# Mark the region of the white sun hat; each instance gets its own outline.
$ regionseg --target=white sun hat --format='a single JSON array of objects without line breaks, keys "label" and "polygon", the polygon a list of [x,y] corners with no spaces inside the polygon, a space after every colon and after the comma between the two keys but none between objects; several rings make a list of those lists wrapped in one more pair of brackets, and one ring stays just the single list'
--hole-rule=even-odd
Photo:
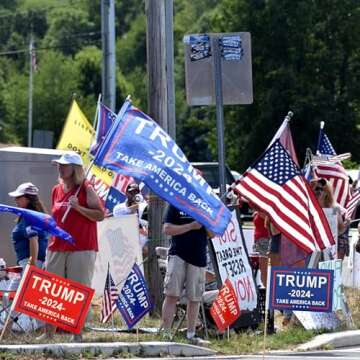
[{"label": "white sun hat", "polygon": [[64,165],[72,164],[75,165],[83,166],[83,162],[82,159],[78,153],[74,152],[70,152],[63,154],[59,159],[55,159],[51,161],[54,163],[56,163]]},{"label": "white sun hat", "polygon": [[35,185],[30,182],[26,182],[19,185],[16,190],[13,191],[8,193],[10,197],[18,197],[22,196],[26,194],[31,195],[38,195],[39,191],[39,190]]}]

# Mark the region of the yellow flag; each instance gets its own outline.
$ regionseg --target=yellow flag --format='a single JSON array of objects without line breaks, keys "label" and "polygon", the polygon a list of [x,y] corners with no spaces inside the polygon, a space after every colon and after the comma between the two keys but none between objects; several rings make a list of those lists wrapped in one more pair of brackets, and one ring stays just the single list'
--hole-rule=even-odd
[{"label": "yellow flag", "polygon": [[86,166],[90,161],[89,152],[89,148],[94,137],[95,133],[94,129],[87,119],[74,99],[68,115],[59,141],[56,149],[66,150],[70,150],[78,152],[81,156]]},{"label": "yellow flag", "polygon": [[[89,164],[91,159],[89,155],[89,149],[95,135],[95,131],[75,100],[74,99],[68,115],[59,141],[56,149],[77,151],[76,152],[80,154],[85,165],[85,166]],[[112,172],[106,169],[93,166],[91,169],[91,173],[89,177],[93,182],[97,191],[101,193],[103,199],[106,197],[109,186],[111,186],[113,176]]]}]

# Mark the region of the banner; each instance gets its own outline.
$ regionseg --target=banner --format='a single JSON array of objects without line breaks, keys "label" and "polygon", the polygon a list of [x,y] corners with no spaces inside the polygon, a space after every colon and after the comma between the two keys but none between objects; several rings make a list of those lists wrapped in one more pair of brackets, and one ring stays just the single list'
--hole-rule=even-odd
[{"label": "banner", "polygon": [[[76,151],[81,156],[85,166],[89,165],[91,159],[89,153],[89,148],[95,135],[95,131],[75,100],[74,100],[72,104],[64,126],[62,132],[62,133],[56,149]],[[93,166],[88,177],[94,186],[95,190],[103,202],[105,202],[108,193],[112,182],[113,173],[107,169],[96,167],[98,166]]]},{"label": "banner", "polygon": [[324,312],[332,312],[333,280],[333,270],[325,270],[298,268],[274,267],[271,269],[270,288],[270,309],[307,311]]},{"label": "banner", "polygon": [[94,290],[70,279],[66,279],[49,272],[39,269],[38,267],[27,265],[13,303],[11,309],[28,315],[32,317],[74,333],[80,333],[87,315],[92,298],[94,294]]},{"label": "banner", "polygon": [[218,295],[211,307],[210,312],[217,326],[220,331],[225,331],[226,328],[230,326],[233,322],[237,320],[240,315],[240,310],[237,299],[235,291],[230,280],[226,279],[223,286],[219,291]]},{"label": "banner", "polygon": [[236,211],[232,211],[232,217],[227,228],[222,236],[211,239],[215,254],[220,276],[223,284],[227,278],[230,280],[236,293],[239,306],[242,310],[254,310],[257,306],[257,292],[254,280],[251,266],[250,266],[246,250],[241,235],[239,224],[236,215]]},{"label": "banner", "polygon": [[215,234],[223,234],[231,218],[231,213],[221,201],[207,182],[189,162],[183,152],[164,130],[152,119],[126,101],[94,160],[96,165],[109,168],[121,174],[131,176],[143,182],[156,194],[180,210],[185,212]]},{"label": "banner", "polygon": [[121,291],[118,299],[116,303],[117,307],[130,330],[136,323],[142,319],[145,314],[151,310],[153,305],[151,300],[147,286],[143,275],[138,265],[135,263]]}]

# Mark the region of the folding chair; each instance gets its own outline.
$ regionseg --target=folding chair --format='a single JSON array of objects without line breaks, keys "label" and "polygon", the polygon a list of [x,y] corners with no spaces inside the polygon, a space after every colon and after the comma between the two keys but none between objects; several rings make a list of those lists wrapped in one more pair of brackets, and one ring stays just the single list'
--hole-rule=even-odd
[{"label": "folding chair", "polygon": [[[22,267],[18,266],[8,267],[5,270],[8,276],[0,281],[0,296],[1,300],[0,307],[0,325],[3,327],[10,312],[11,306],[16,293],[16,291],[20,283]],[[16,324],[20,331],[25,331],[19,323],[18,320],[19,314],[15,313],[15,315],[11,315],[12,324]],[[9,331],[13,332],[12,325]]]}]

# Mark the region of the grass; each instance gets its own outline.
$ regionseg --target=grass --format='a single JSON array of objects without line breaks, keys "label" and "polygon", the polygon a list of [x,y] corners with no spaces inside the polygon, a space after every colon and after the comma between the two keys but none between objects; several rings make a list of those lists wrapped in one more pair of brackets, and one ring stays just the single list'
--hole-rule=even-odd
[{"label": "grass", "polygon": [[[219,352],[219,354],[244,354],[260,352],[263,350],[263,345],[264,337],[260,326],[259,330],[249,331],[243,331],[239,333],[230,332],[229,339],[225,336],[212,336],[210,339],[211,343],[210,348]],[[275,324],[279,330],[276,334],[268,335],[266,341],[266,350],[288,350],[293,349],[298,345],[308,341],[318,334],[325,332],[323,331],[306,331],[297,321],[293,321],[285,328],[282,327],[282,316],[278,313],[275,318]],[[84,332],[84,342],[130,342],[157,341],[161,340],[160,336],[156,334],[114,333],[110,333],[90,331]],[[348,300],[348,304],[351,310],[355,328],[360,328],[360,290],[356,289],[344,289]],[[35,338],[39,333],[17,333],[16,336],[10,336],[3,342],[9,344],[17,344],[36,343]],[[50,353],[36,356],[29,355],[25,356],[6,353],[0,353],[0,360],[3,359],[11,360],[16,359],[36,359],[38,360],[59,358]],[[100,351],[96,354],[87,351],[75,356],[74,354],[66,354],[60,358],[73,359],[107,358]],[[139,327],[159,327],[160,323],[160,318],[151,318],[147,316],[140,322]],[[99,298],[93,303],[94,321],[93,326],[100,327],[106,327],[97,321],[101,307],[101,302]],[[70,342],[70,334],[58,333],[50,343]],[[113,357],[124,358],[129,358],[134,357],[134,354],[118,351],[113,354]],[[119,315],[116,314],[114,321],[114,326],[124,328]],[[175,337],[174,341],[179,342],[186,342],[184,335],[180,333]],[[111,320],[106,326],[111,328]]]}]

